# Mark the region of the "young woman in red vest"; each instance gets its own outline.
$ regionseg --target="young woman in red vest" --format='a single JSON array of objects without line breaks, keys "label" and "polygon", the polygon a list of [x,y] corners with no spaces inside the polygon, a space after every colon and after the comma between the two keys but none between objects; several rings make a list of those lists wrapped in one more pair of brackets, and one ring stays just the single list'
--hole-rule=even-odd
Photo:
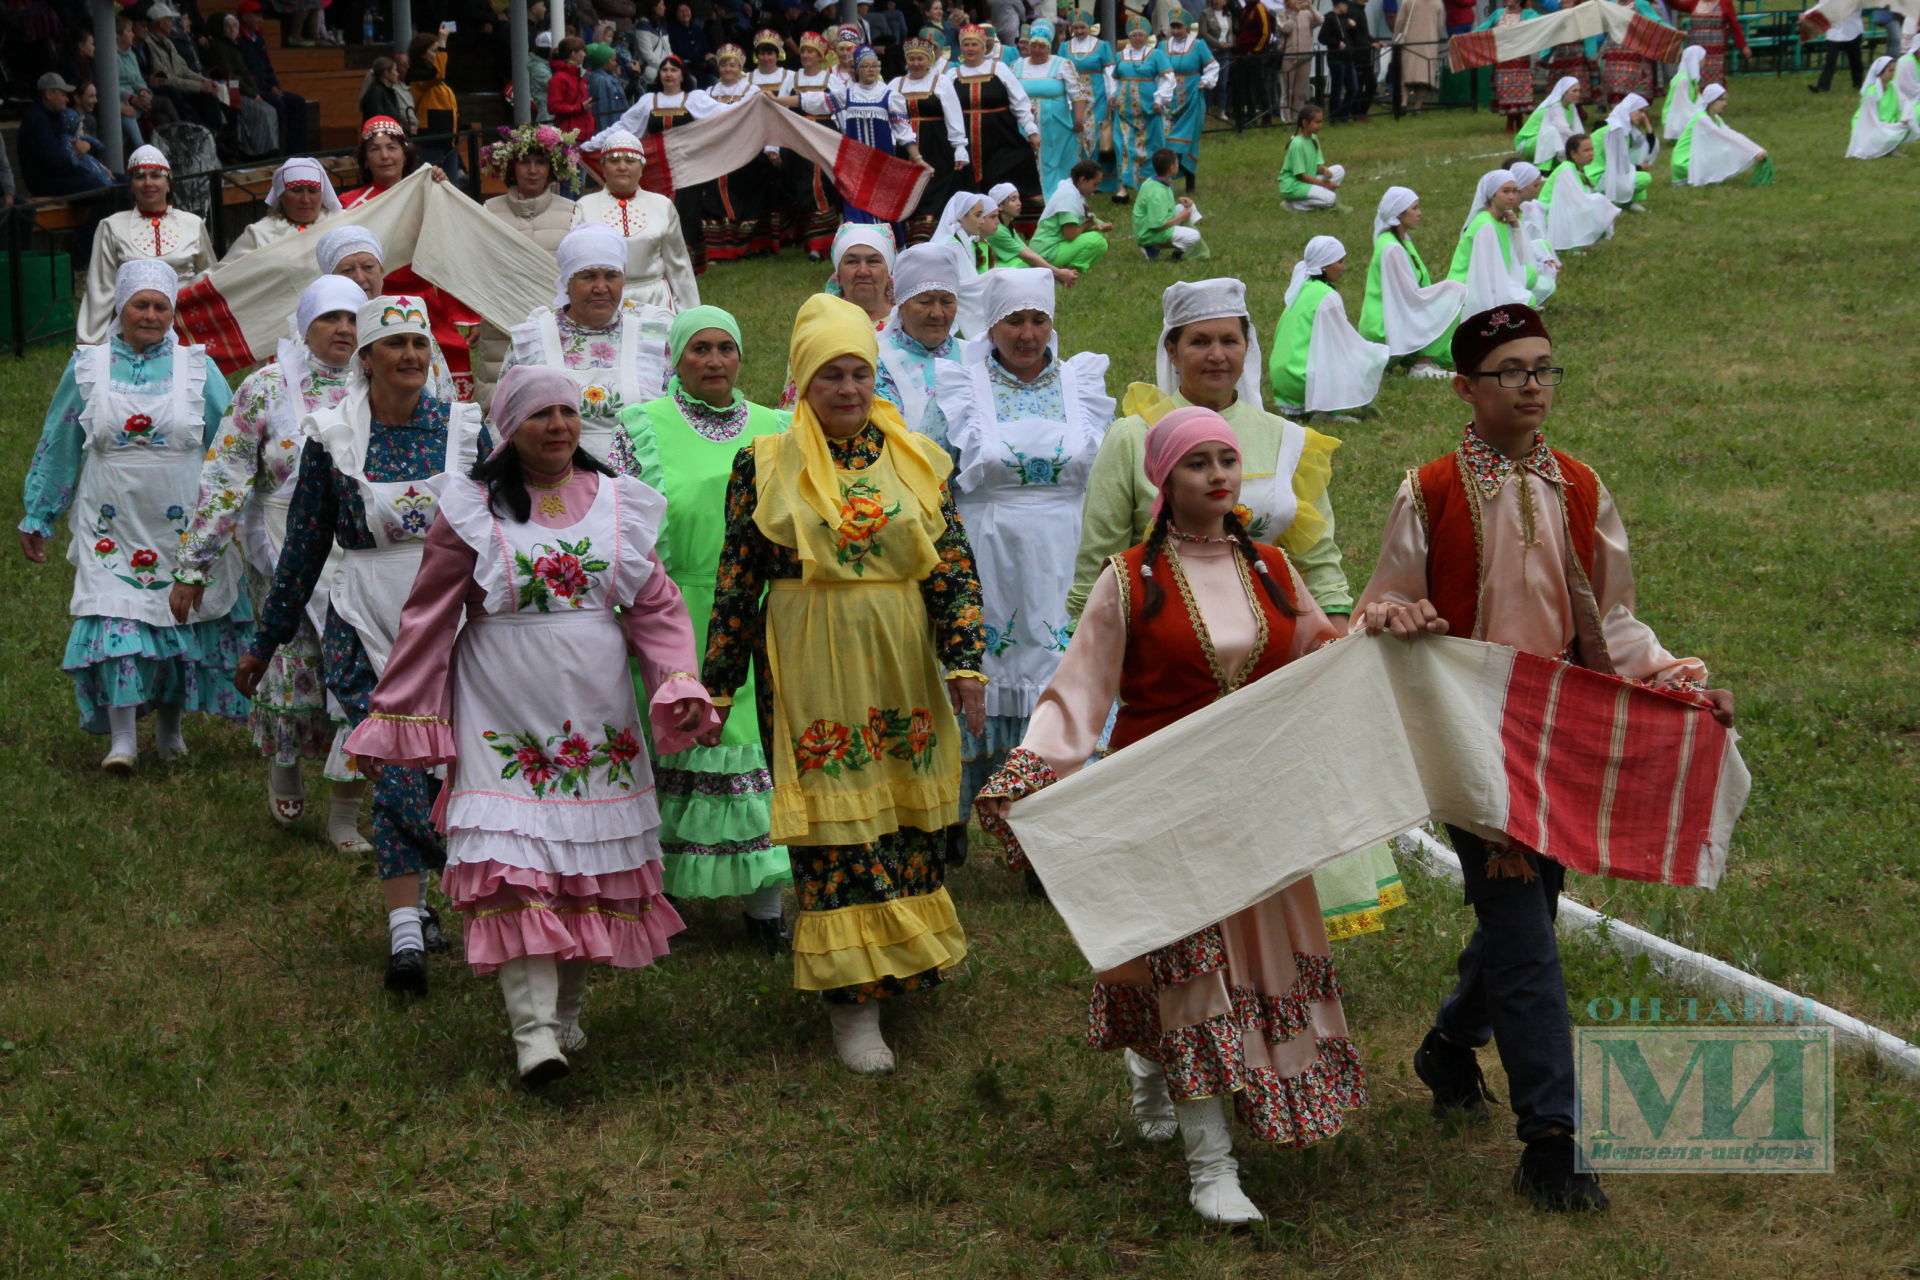
[{"label": "young woman in red vest", "polygon": [[[1467,317],[1453,335],[1454,391],[1474,413],[1459,449],[1408,473],[1391,508],[1379,560],[1354,615],[1370,635],[1389,631],[1405,640],[1429,633],[1471,637],[1643,681],[1703,689],[1708,670],[1697,658],[1675,658],[1638,617],[1624,527],[1612,499],[1591,468],[1548,446],[1541,432],[1563,373],[1538,312],[1513,303]],[[1602,1210],[1609,1204],[1594,1175],[1576,1169],[1573,1109],[1576,1086],[1569,1014],[1553,921],[1565,868],[1527,849],[1491,845],[1468,832],[1449,827],[1478,925],[1459,961],[1459,979],[1414,1058],[1415,1073],[1433,1092],[1436,1117],[1456,1108],[1484,1118],[1488,1094],[1474,1052],[1493,1038],[1508,1077],[1517,1135],[1526,1145],[1511,1187],[1548,1211]],[[1718,720],[1731,724],[1734,699],[1726,690],[1704,689]]]},{"label": "young woman in red vest", "polygon": [[[1116,752],[1304,655],[1338,635],[1281,549],[1253,542],[1232,512],[1242,490],[1239,442],[1222,416],[1198,406],[1172,409],[1145,436],[1144,469],[1159,492],[1147,541],[1107,561],[1060,665],[1034,710],[1026,737],[980,794],[979,810],[1022,862],[1003,821],[1011,802],[1077,770],[1093,751],[1116,695],[1121,704],[1109,747]],[[1207,1222],[1240,1225],[1263,1217],[1239,1187],[1223,1099],[1231,1095],[1238,1117],[1258,1140],[1299,1147],[1337,1134],[1347,1111],[1367,1102],[1363,1071],[1348,1032],[1314,883],[1308,878],[1194,935],[1096,976],[1089,1009],[1089,1043],[1100,1049],[1124,1049],[1141,1136],[1152,1141],[1183,1137],[1191,1181],[1190,1203]]]}]

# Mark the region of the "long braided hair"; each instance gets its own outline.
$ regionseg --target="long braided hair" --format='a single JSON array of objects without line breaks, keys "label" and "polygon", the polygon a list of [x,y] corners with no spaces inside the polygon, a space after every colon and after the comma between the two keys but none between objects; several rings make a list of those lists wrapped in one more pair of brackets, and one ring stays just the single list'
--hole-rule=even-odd
[{"label": "long braided hair", "polygon": [[[1152,620],[1164,604],[1165,593],[1153,571],[1172,529],[1172,503],[1167,501],[1162,503],[1147,538],[1141,571],[1143,581],[1141,621]],[[1241,521],[1232,511],[1224,517],[1225,530],[1250,568],[1268,599],[1278,613],[1287,618],[1298,617],[1300,611],[1274,579]]]}]

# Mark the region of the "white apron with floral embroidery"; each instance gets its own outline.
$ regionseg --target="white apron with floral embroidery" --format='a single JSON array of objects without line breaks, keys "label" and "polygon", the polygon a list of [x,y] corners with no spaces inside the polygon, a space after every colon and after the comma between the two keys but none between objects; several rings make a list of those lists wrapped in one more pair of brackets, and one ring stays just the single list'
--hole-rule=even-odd
[{"label": "white apron with floral embroidery", "polygon": [[630,604],[655,569],[650,554],[665,508],[664,497],[631,479],[601,477],[592,503],[577,522],[561,529],[499,519],[489,510],[483,485],[463,480],[449,487],[441,515],[478,555],[473,577],[485,594],[486,612],[469,620],[455,650],[451,717],[456,753],[446,811],[449,864],[491,861],[567,875],[602,875],[636,868],[660,857],[656,795],[616,605]]},{"label": "white apron with floral embroidery", "polygon": [[[271,473],[279,469],[271,464],[275,457],[290,458],[292,462],[270,493],[255,481],[254,501],[242,520],[242,535],[249,561],[270,587],[274,578],[279,555],[285,544],[293,496],[299,477],[299,463],[304,441],[301,423],[308,413],[304,343],[295,352],[288,349],[295,344],[281,342],[277,366],[281,371],[282,393],[271,412],[261,451]],[[336,542],[305,609],[316,635],[323,635],[332,582],[344,556]]]},{"label": "white apron with floral embroidery", "polygon": [[1108,357],[1085,352],[1060,363],[1059,374],[1067,421],[1030,418],[999,422],[984,353],[971,354],[967,365],[940,365],[935,393],[949,421],[949,445],[959,454],[952,491],[973,547],[983,591],[986,638],[986,712],[994,716],[1027,717],[1059,664],[1071,634],[1066,599],[1072,583],[1088,476],[1115,407],[1103,389]]},{"label": "white apron with floral embroidery", "polygon": [[[196,507],[203,454],[205,348],[175,344],[171,378],[138,390],[114,384],[112,343],[79,347],[74,373],[85,403],[82,419],[87,451],[69,520],[72,536],[67,557],[76,569],[70,615],[127,618],[163,628],[176,626],[168,601],[179,543]],[[209,568],[202,604],[189,621],[221,618],[232,610],[245,566],[232,546]]]},{"label": "white apron with floral embroidery", "polygon": [[304,428],[326,447],[337,470],[359,489],[365,520],[375,545],[367,549],[344,548],[341,566],[333,582],[332,609],[357,632],[376,676],[382,674],[399,628],[401,613],[416,575],[448,471],[463,474],[474,465],[482,414],[477,404],[451,403],[442,471],[424,479],[373,482],[364,477],[364,458],[372,424],[366,389],[356,388],[334,410],[307,416]]},{"label": "white apron with floral embroidery", "polygon": [[539,308],[513,334],[518,361],[567,370],[582,386],[580,445],[602,461],[608,460],[615,432],[622,429],[618,414],[628,406],[641,404],[664,395],[667,379],[667,340],[674,314],[665,307],[624,302],[621,308],[618,346],[611,365],[569,365],[554,309]]},{"label": "white apron with floral embroidery", "polygon": [[[1305,429],[1287,419],[1283,427],[1279,448],[1271,473],[1248,469],[1243,473],[1242,504],[1247,510],[1241,513],[1249,538],[1272,545],[1293,523],[1298,513],[1298,500],[1293,487],[1294,475],[1302,456],[1307,437]],[[1249,458],[1247,466],[1257,465]]]}]

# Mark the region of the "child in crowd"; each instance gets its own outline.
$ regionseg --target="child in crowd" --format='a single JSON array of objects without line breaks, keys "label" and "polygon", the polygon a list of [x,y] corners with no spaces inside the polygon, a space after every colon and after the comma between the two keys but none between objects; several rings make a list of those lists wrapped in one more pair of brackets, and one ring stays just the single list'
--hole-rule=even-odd
[{"label": "child in crowd", "polygon": [[1133,222],[1135,239],[1148,260],[1157,260],[1162,249],[1170,247],[1172,260],[1205,258],[1210,253],[1196,227],[1203,217],[1190,196],[1176,195],[1172,185],[1179,166],[1178,155],[1169,148],[1159,148],[1151,157],[1154,170],[1153,178],[1142,182],[1134,199]]}]

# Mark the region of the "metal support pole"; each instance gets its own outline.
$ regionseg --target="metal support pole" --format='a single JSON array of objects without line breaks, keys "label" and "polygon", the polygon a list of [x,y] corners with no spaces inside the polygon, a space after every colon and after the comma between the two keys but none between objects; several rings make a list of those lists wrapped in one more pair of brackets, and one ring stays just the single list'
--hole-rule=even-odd
[{"label": "metal support pole", "polygon": [[[839,0],[838,7],[838,20],[841,25],[858,25],[859,19],[857,0]],[[850,75],[852,70],[848,69]]]},{"label": "metal support pole", "polygon": [[510,59],[514,122],[517,126],[529,123],[532,118],[531,90],[529,67],[530,54],[529,49],[528,0],[510,0],[508,19],[510,26]]},{"label": "metal support pole", "polygon": [[1115,0],[1099,0],[1097,14],[1100,24],[1101,37],[1109,42],[1116,49],[1125,41],[1125,33],[1119,30],[1117,23],[1118,6]]},{"label": "metal support pole", "polygon": [[547,0],[549,7],[550,28],[553,46],[557,49],[559,44],[566,34],[566,0]]},{"label": "metal support pole", "polygon": [[118,77],[118,58],[115,21],[119,11],[113,0],[92,0],[91,7],[95,48],[93,75],[99,96],[101,125],[101,141],[105,149],[103,161],[108,169],[117,174],[124,171],[125,156],[120,111],[121,101]]},{"label": "metal support pole", "polygon": [[397,51],[406,52],[412,41],[414,31],[411,0],[393,0],[392,15],[392,48]]}]

